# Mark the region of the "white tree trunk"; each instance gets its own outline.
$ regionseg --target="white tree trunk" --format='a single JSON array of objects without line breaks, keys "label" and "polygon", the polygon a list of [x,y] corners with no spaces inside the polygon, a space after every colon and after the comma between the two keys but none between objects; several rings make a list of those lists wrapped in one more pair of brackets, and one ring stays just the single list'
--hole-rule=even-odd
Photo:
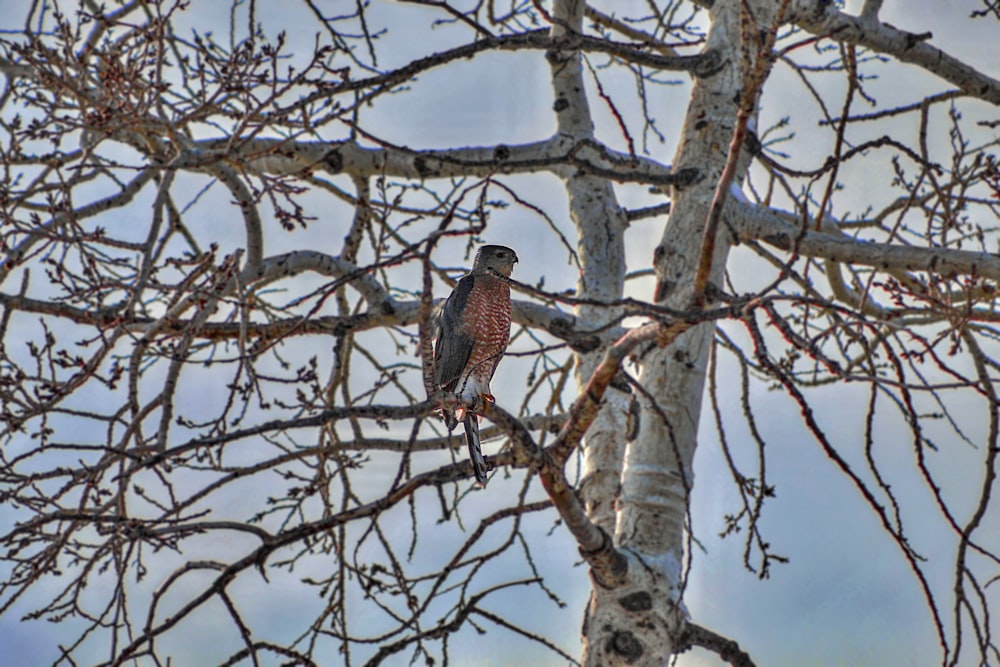
[{"label": "white tree trunk", "polygon": [[[616,545],[630,557],[628,585],[608,591],[596,585],[585,623],[585,663],[589,665],[665,665],[674,652],[674,640],[683,620],[682,608],[677,604],[681,596],[688,498],[693,484],[693,460],[713,326],[706,324],[690,329],[668,348],[654,347],[640,359],[640,382],[650,396],[640,396],[640,421],[638,433],[627,446],[615,536]],[[684,133],[673,163],[674,170],[694,168],[701,172],[697,183],[672,191],[672,210],[655,257],[661,302],[676,308],[690,308],[705,225],[715,190],[725,167],[740,104],[743,76],[740,55],[740,3],[732,0],[718,0],[710,10],[711,24],[706,47],[723,53],[721,70],[695,81],[686,116]],[[710,281],[718,283],[732,241],[724,224],[716,237]],[[764,0],[750,3],[758,20],[769,18],[774,10]],[[735,182],[742,181],[746,160],[739,161]]]},{"label": "white tree trunk", "polygon": [[[609,179],[584,174],[574,168],[564,169],[563,177],[569,200],[570,214],[578,233],[578,254],[583,268],[576,292],[582,300],[613,302],[623,297],[625,269],[624,237],[626,220]],[[614,503],[619,491],[628,400],[621,391],[609,390],[604,407],[588,432],[583,453],[581,495],[591,519],[611,535],[614,531],[615,515]],[[554,52],[546,54],[551,68],[558,134],[572,138],[574,143],[584,139],[593,139],[593,124],[586,94],[581,56],[578,51]],[[557,38],[569,32],[581,33],[586,3],[582,0],[562,0],[554,6],[552,36]],[[617,310],[595,305],[581,305],[576,309],[580,320],[597,325],[605,323],[615,316]],[[603,348],[579,356],[575,374],[579,386],[584,386],[603,355]],[[612,341],[604,334],[605,346]]]}]

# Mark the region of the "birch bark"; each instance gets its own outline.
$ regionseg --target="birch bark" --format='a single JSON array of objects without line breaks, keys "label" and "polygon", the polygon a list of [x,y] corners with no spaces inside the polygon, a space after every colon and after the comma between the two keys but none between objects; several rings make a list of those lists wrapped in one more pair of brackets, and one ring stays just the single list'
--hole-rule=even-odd
[{"label": "birch bark", "polygon": [[[577,290],[579,297],[587,301],[611,303],[623,296],[625,268],[624,239],[626,220],[609,179],[583,173],[572,166],[560,171],[568,194],[570,215],[578,233],[578,252],[582,268]],[[588,432],[583,451],[581,493],[591,519],[611,534],[614,529],[614,500],[617,496],[623,455],[627,395],[611,388],[608,393],[605,406]],[[581,55],[579,51],[550,51],[547,55],[551,71],[558,135],[575,141],[594,138],[594,129],[585,89]],[[554,7],[552,37],[557,38],[581,31],[586,4],[583,0],[560,0]],[[584,386],[603,356],[603,351],[611,341],[610,333],[604,333],[602,348],[577,357],[576,378],[579,385]],[[617,315],[619,310],[600,305],[581,305],[575,310],[579,319],[599,326],[608,322]]]},{"label": "birch bark", "polygon": [[[681,628],[687,503],[693,483],[693,463],[708,358],[714,327],[708,323],[690,329],[667,348],[653,347],[640,358],[640,383],[646,390],[640,397],[640,427],[625,453],[615,544],[627,554],[630,564],[628,584],[613,591],[595,590],[584,627],[586,665],[665,665],[674,652],[674,639]],[[727,162],[745,81],[741,55],[741,3],[727,0],[714,3],[709,11],[711,24],[705,49],[726,53],[720,70],[695,80],[685,120],[684,131],[672,168],[698,168],[701,177],[695,184],[672,191],[672,211],[655,254],[659,301],[671,307],[687,308],[694,297],[694,281],[702,246],[702,235],[715,190]],[[721,225],[715,243],[709,282],[719,282],[732,241],[725,225]],[[767,28],[774,10],[767,1],[748,2],[759,25]],[[742,181],[747,160],[738,161],[735,182]]]},{"label": "birch bark", "polygon": [[[607,179],[581,173],[574,169],[562,173],[569,200],[570,214],[578,233],[578,249],[582,270],[577,289],[580,299],[596,302],[612,302],[623,296],[625,270],[624,237],[626,221],[611,184]],[[610,388],[605,397],[605,404],[588,432],[583,449],[580,494],[591,519],[610,535],[614,529],[616,500],[619,494],[628,402],[627,394]],[[577,140],[593,137],[593,124],[585,89],[580,51],[554,51],[547,53],[551,71],[558,134]],[[561,0],[554,5],[552,37],[581,32],[586,4],[583,0]],[[602,650],[592,650],[604,635],[597,625],[585,620],[583,629],[584,641],[584,663],[589,664],[605,664]],[[577,356],[576,379],[580,386],[585,386],[611,340],[605,334],[601,349]],[[577,308],[577,316],[584,321],[600,324],[615,316],[618,310],[596,305],[582,305]],[[589,605],[591,610],[606,608],[615,593],[595,584]]]}]

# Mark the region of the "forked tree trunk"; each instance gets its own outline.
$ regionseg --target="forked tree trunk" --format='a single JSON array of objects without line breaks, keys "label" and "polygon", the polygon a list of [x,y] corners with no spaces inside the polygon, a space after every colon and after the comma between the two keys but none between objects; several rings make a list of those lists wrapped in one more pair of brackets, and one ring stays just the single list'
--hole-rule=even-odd
[{"label": "forked tree trunk", "polygon": [[[624,442],[625,431],[618,431],[616,438],[588,439],[585,459],[588,484],[583,489],[594,519],[608,527],[613,506],[615,543],[629,556],[630,568],[626,586],[608,590],[595,583],[583,628],[584,638],[583,663],[590,666],[629,665],[665,665],[674,652],[673,639],[681,621],[678,605],[684,559],[686,506],[693,483],[693,460],[713,326],[706,324],[693,328],[667,348],[654,347],[641,357],[639,380],[650,398],[638,395],[640,410],[639,428],[626,448],[623,468],[610,462],[612,452],[621,452],[610,441]],[[722,52],[721,69],[695,81],[680,143],[673,164],[674,170],[693,168],[699,171],[698,182],[671,193],[672,212],[654,257],[664,304],[681,309],[690,306],[705,222],[718,181],[724,169],[738,113],[743,80],[740,47],[740,3],[733,0],[718,0],[710,10],[711,22],[706,48]],[[717,236],[710,281],[718,283],[731,244],[723,224]],[[769,0],[749,2],[762,26],[774,11]],[[741,182],[747,162],[740,160],[735,182]],[[581,227],[582,236],[596,231]],[[588,482],[599,477],[604,481],[599,485]]]}]

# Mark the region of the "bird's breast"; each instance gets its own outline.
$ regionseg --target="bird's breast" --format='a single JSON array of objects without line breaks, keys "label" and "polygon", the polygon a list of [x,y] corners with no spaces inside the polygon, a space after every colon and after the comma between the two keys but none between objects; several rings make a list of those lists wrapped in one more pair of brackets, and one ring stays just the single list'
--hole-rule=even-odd
[{"label": "bird's breast", "polygon": [[475,365],[492,357],[498,359],[503,353],[509,341],[511,318],[510,289],[506,282],[488,275],[477,277],[466,304],[465,323],[466,331],[474,341],[474,345],[470,365]]}]

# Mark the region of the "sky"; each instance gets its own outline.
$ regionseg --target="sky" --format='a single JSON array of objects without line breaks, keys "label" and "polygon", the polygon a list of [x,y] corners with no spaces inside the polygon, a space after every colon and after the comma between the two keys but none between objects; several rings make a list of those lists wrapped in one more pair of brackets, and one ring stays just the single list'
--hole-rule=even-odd
[{"label": "sky", "polygon": [[[774,550],[789,561],[773,567],[770,578],[762,581],[742,567],[742,539],[719,539],[723,515],[738,508],[707,402],[704,411],[691,508],[698,546],[684,603],[697,622],[738,640],[760,665],[776,667],[821,667],[936,664],[936,641],[923,600],[906,564],[848,481],[835,472],[803,427],[795,404],[761,386],[752,395],[768,445],[768,476],[778,489],[762,524]],[[407,94],[383,99],[366,113],[366,121],[382,138],[417,148],[528,142],[549,136],[554,130],[547,73],[541,54],[501,53],[422,75]],[[537,591],[510,590],[490,600],[499,610],[514,611],[525,627],[542,628],[558,646],[576,654],[583,608],[588,591],[585,569],[565,565],[575,559],[576,547],[548,514],[526,520],[528,539],[538,545],[536,565],[568,606],[560,613]],[[960,22],[977,3],[940,0],[885,1],[883,20],[919,33],[931,26],[935,44],[999,77],[1000,49],[996,21]],[[944,596],[951,584],[950,544],[920,482],[912,473],[912,449],[897,421],[887,414],[878,424],[877,451],[895,473],[894,487],[913,507],[913,537],[918,550],[943,564],[927,566],[932,586]],[[531,285],[544,277],[548,290],[572,288],[576,271],[549,232],[525,221],[516,207],[493,216],[488,241],[513,246],[521,258],[515,277]],[[428,35],[424,25],[432,10],[400,3],[373,3],[372,20],[391,29],[382,50],[382,68],[402,64],[427,50],[427,39],[460,41],[462,33],[441,28]],[[293,585],[270,585],[245,577],[234,591],[254,618],[278,638],[294,631],[294,610],[316,606],[321,600],[304,598]],[[955,442],[929,456],[947,494],[957,502],[982,453],[982,404],[958,405],[974,444]],[[451,646],[455,665],[562,664],[495,627],[472,643]],[[819,417],[847,456],[859,456],[863,424],[850,416],[862,411],[868,396],[848,386],[823,390]],[[190,620],[186,630],[168,643],[178,665],[210,664],[223,651],[214,638],[232,631],[227,619],[208,608]],[[13,612],[0,617],[0,646],[14,665],[48,664],[54,651],[52,625],[19,623]],[[309,49],[317,29],[307,10],[293,2],[256,4],[269,35],[287,29],[290,43]],[[679,85],[653,93],[653,109],[667,142],[650,144],[653,158],[669,163],[689,89],[681,76]],[[909,102],[940,86],[912,68],[896,66],[869,84],[879,102]],[[505,179],[532,203],[554,214],[560,227],[570,233],[563,190],[553,177],[517,176]],[[627,251],[630,269],[647,268],[664,221],[652,219],[634,222]],[[761,105],[762,128],[790,112],[786,101],[795,82],[790,73],[777,68]],[[215,25],[224,36],[229,4],[195,0],[177,23],[178,32]],[[846,169],[841,178],[857,199],[841,199],[839,214],[860,210],[878,196],[867,173]],[[496,480],[470,500],[467,517],[479,517],[496,508],[490,497],[517,492],[517,481]],[[348,210],[324,199],[313,204],[323,212],[319,231],[339,240],[350,219]],[[590,89],[600,138],[619,148],[624,146],[608,112]],[[803,123],[785,149],[796,159],[827,136]],[[493,385],[499,395],[518,395],[523,385],[518,366],[502,364]],[[268,254],[300,248],[317,237],[267,231]],[[205,220],[206,232],[238,245],[242,227],[237,219]],[[622,204],[631,208],[659,202],[642,188],[622,185],[617,191]],[[720,409],[739,422],[739,386],[722,383]],[[202,544],[181,555],[163,555],[163,571],[186,560],[211,555],[214,545]],[[418,553],[429,559],[464,536],[451,533],[426,541]],[[679,667],[710,667],[719,661],[697,651],[679,658]],[[242,498],[223,495],[215,511],[238,516]],[[652,289],[649,278],[629,282],[628,293],[645,299]],[[211,385],[203,382],[204,393],[190,394],[191,408],[213,402]],[[373,468],[372,488],[384,488],[393,468]],[[737,250],[730,270],[753,270],[753,260]],[[624,95],[629,82],[608,81],[608,91]],[[456,268],[467,264],[457,242],[452,244]],[[734,364],[722,360],[720,378],[737,372]],[[990,117],[991,109],[972,104],[968,113]],[[1000,546],[997,528],[980,535]],[[824,84],[837,91],[843,81],[833,75]],[[736,442],[747,435],[734,427],[727,435]],[[995,130],[983,129],[982,142],[995,139]],[[12,520],[8,510],[0,507],[0,524]],[[855,12],[861,2],[848,2],[846,11]],[[140,589],[158,584],[153,576]],[[809,101],[795,103],[809,113]],[[991,526],[1000,525],[996,510]]]}]

